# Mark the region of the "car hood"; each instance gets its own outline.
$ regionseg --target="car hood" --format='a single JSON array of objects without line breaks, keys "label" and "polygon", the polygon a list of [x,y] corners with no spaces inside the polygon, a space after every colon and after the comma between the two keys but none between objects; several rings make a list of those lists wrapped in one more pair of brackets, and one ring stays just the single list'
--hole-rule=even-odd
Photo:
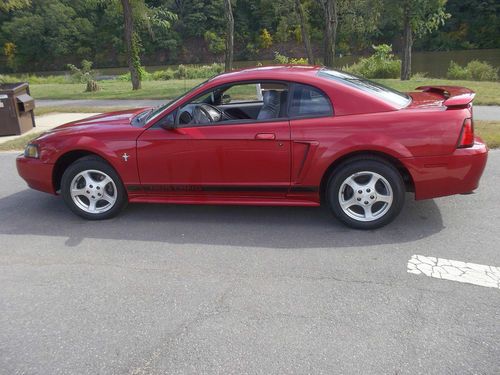
[{"label": "car hood", "polygon": [[71,122],[67,123],[56,128],[53,130],[67,130],[74,127],[84,127],[95,126],[99,127],[104,126],[130,125],[131,122],[134,117],[148,108],[136,108],[127,110],[105,113],[89,117],[84,119]]}]

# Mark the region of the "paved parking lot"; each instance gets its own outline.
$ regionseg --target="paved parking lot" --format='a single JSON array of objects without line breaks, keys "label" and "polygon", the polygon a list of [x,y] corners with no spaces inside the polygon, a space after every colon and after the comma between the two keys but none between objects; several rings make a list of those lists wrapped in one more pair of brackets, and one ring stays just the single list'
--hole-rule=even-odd
[{"label": "paved parking lot", "polygon": [[500,289],[438,279],[406,272],[408,261],[415,255],[440,258],[500,267],[500,152],[491,152],[488,167],[477,194],[413,202],[410,195],[398,221],[380,230],[369,232],[352,231],[338,224],[326,210],[311,208],[282,208],[131,205],[119,218],[103,222],[87,222],[76,217],[66,209],[61,199],[27,189],[15,170],[13,153],[0,153],[0,374],[151,374],[164,373],[217,374],[270,373],[380,374],[500,374]]}]

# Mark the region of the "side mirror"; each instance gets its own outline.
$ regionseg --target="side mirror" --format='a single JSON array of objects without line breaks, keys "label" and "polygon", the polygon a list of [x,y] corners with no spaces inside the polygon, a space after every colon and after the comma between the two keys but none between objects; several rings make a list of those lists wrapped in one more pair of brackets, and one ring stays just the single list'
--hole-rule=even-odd
[{"label": "side mirror", "polygon": [[165,121],[160,123],[160,127],[164,129],[165,130],[172,130],[177,128],[177,125],[175,123],[167,121]]},{"label": "side mirror", "polygon": [[166,116],[159,120],[159,126],[165,130],[172,130],[176,128],[177,127],[176,122],[175,120],[177,111],[174,111],[174,112]]}]

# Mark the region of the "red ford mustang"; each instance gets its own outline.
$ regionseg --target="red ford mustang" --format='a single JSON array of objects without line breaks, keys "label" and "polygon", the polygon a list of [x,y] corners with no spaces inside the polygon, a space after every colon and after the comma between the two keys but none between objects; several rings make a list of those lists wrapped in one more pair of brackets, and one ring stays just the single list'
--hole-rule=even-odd
[{"label": "red ford mustang", "polygon": [[54,194],[60,193],[71,210],[86,219],[105,219],[114,216],[129,202],[147,202],[164,203],[311,206],[328,205],[339,220],[353,228],[372,229],[387,224],[401,212],[406,191],[413,191],[417,200],[473,191],[477,187],[487,160],[487,147],[474,133],[472,115],[473,92],[465,88],[433,86],[417,88],[417,92],[403,94],[364,79],[324,68],[305,66],[275,66],[250,69],[223,74],[204,82],[181,97],[158,108],[144,108],[99,115],[58,127],[34,140],[17,159],[18,172],[32,188]]}]

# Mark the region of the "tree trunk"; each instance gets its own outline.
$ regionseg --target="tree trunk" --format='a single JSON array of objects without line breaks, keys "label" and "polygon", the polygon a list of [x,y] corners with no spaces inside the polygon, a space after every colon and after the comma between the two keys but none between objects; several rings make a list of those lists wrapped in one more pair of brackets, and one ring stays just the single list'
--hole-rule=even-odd
[{"label": "tree trunk", "polygon": [[410,17],[410,13],[409,6],[406,6],[404,10],[404,17],[403,44],[401,68],[401,80],[409,80],[411,76],[411,59],[413,40],[413,36]]},{"label": "tree trunk", "polygon": [[227,24],[226,27],[226,37],[225,60],[225,71],[227,72],[232,70],[233,66],[233,57],[234,35],[234,20],[231,3],[231,0],[224,0],[225,16]]},{"label": "tree trunk", "polygon": [[298,13],[300,21],[301,31],[302,37],[306,51],[307,57],[309,64],[314,65],[314,58],[310,40],[309,33],[306,16],[304,9],[302,5],[301,0],[295,0],[296,9]]},{"label": "tree trunk", "polygon": [[337,0],[322,0],[322,2],[325,14],[325,35],[324,58],[324,65],[328,67],[333,67],[335,55],[335,49],[337,33],[338,18],[337,9]]},{"label": "tree trunk", "polygon": [[91,80],[87,82],[86,89],[85,91],[88,92],[94,92],[99,91],[100,88],[95,80]]},{"label": "tree trunk", "polygon": [[124,31],[124,39],[126,47],[127,54],[127,58],[129,69],[131,75],[132,89],[137,90],[141,88],[140,73],[139,75],[138,66],[140,63],[137,48],[134,44],[135,43],[134,39],[133,20],[131,5],[129,0],[121,0],[122,5],[123,9]]}]

